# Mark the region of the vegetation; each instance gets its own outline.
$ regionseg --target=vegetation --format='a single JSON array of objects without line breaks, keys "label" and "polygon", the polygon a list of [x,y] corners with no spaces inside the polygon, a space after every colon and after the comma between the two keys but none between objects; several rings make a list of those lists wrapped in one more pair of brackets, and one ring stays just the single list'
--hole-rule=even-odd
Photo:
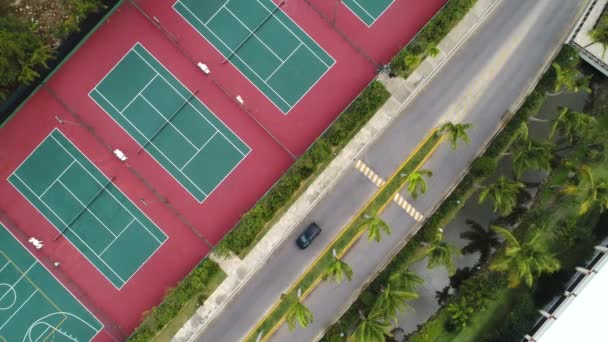
[{"label": "vegetation", "polygon": [[383,233],[387,235],[391,235],[391,230],[387,223],[380,218],[378,210],[372,208],[371,213],[369,214],[364,214],[364,218],[359,226],[361,230],[367,228],[368,234],[368,239],[371,241],[380,242]]},{"label": "vegetation", "polygon": [[493,208],[494,212],[498,212],[502,217],[510,214],[518,203],[518,199],[521,192],[525,187],[524,183],[517,181],[512,181],[503,176],[502,176],[494,183],[483,187],[480,192],[479,197],[479,203],[484,203],[486,199],[491,199],[493,203]]},{"label": "vegetation", "polygon": [[[510,120],[492,141],[482,156],[473,161],[469,172],[447,198],[431,216],[426,219],[424,225],[362,293],[340,320],[341,326],[354,330],[361,320],[359,311],[373,306],[382,286],[395,271],[406,269],[413,262],[419,260],[425,249],[424,244],[435,240],[441,228],[451,221],[469,198],[479,189],[484,182],[496,169],[497,161],[504,157],[514,143],[519,140],[528,141],[527,136],[522,133],[522,127],[529,118],[536,115],[544,101],[546,94],[555,89],[556,75],[555,68],[550,68],[541,79],[536,88],[526,99],[517,112],[512,115]],[[504,312],[509,312],[501,304],[510,301],[511,296],[506,287],[507,283],[502,274],[495,272],[483,272],[463,281],[458,290],[458,296],[464,296],[476,313],[475,324],[468,324],[465,329],[459,331],[457,322],[452,322],[447,311],[440,311],[414,335],[410,337],[409,341],[451,341],[449,337],[469,329],[484,328],[479,319],[493,320],[486,313],[478,315],[486,309]],[[579,62],[576,50],[566,45],[560,52],[554,61],[563,68],[576,69]],[[495,249],[495,243],[491,242],[491,250]],[[495,234],[489,241],[496,241]],[[528,167],[521,165],[522,172]],[[542,217],[535,222],[543,222]],[[329,330],[334,331],[335,326]]]},{"label": "vegetation", "polygon": [[560,263],[547,248],[547,244],[541,238],[541,232],[537,231],[531,232],[524,242],[520,242],[509,230],[498,226],[491,227],[500,234],[505,240],[505,247],[497,257],[493,261],[489,269],[507,273],[510,288],[514,288],[519,286],[522,281],[530,288],[533,284],[534,280],[544,273],[551,273],[560,269]]},{"label": "vegetation", "polygon": [[219,255],[227,255],[232,252],[242,256],[259,240],[274,221],[307,185],[311,183],[315,176],[323,170],[340,150],[389,98],[390,94],[380,82],[374,80],[328,129],[294,164],[255,206],[245,214],[237,224],[216,247],[215,252]]},{"label": "vegetation", "polygon": [[592,44],[600,44],[603,49],[602,58],[604,58],[605,53],[608,48],[608,17],[604,11],[595,26],[589,33],[592,39]]},{"label": "vegetation", "polygon": [[349,280],[351,280],[353,272],[352,267],[342,260],[337,258],[335,248],[333,251],[334,259],[327,268],[325,272],[323,273],[322,278],[323,280],[327,280],[330,278],[334,280],[338,283],[342,283],[341,282],[345,276]]},{"label": "vegetation", "polygon": [[440,42],[464,17],[477,1],[475,0],[449,0],[443,9],[437,13],[415,37],[408,44],[403,50],[392,59],[390,64],[392,73],[406,79],[426,57],[436,55],[439,51],[437,47]]},{"label": "vegetation", "polygon": [[311,323],[313,322],[313,314],[298,298],[290,307],[287,311],[285,315],[285,319],[291,332],[291,330],[295,329],[296,324],[298,324],[303,328],[307,327]]},{"label": "vegetation", "polygon": [[406,179],[407,189],[410,194],[415,201],[418,198],[419,194],[424,194],[428,191],[428,186],[423,177],[432,177],[432,170],[418,170],[409,174]]},{"label": "vegetation", "polygon": [[468,123],[469,124],[463,124],[461,123],[455,124],[451,122],[447,122],[440,128],[440,133],[446,134],[451,147],[454,151],[458,145],[458,141],[461,140],[467,144],[470,144],[470,139],[466,131],[471,128],[472,128],[472,124]]},{"label": "vegetation", "polygon": [[[205,259],[181,282],[173,289],[168,290],[162,303],[157,307],[152,308],[144,313],[144,320],[134,333],[127,339],[132,342],[138,342],[149,341],[153,339],[169,324],[178,316],[184,317],[184,321],[179,323],[178,327],[182,325],[192,315],[194,310],[206,300],[207,296],[211,294],[226,276],[217,264],[209,259]],[[185,315],[180,315],[180,311],[185,308],[191,308]],[[193,300],[196,305],[189,305]]]},{"label": "vegetation", "polygon": [[432,269],[441,266],[445,266],[447,270],[449,275],[451,275],[456,271],[455,267],[453,263],[453,256],[461,255],[461,251],[457,247],[450,245],[446,242],[442,240],[441,233],[437,238],[426,244],[424,252],[427,257],[428,255],[428,263],[427,268]]},{"label": "vegetation", "polygon": [[494,249],[498,248],[500,246],[500,242],[495,231],[491,229],[486,229],[478,223],[472,220],[467,220],[466,222],[471,229],[460,234],[460,237],[469,241],[467,245],[461,249],[463,254],[471,254],[476,252],[480,252],[479,264],[485,264],[489,258]]},{"label": "vegetation", "polygon": [[[464,297],[469,302],[474,293],[462,291],[464,285],[458,290],[455,297],[417,332],[409,337],[409,341],[464,341],[499,342],[516,340],[529,331],[538,316],[537,311],[556,296],[560,295],[572,274],[574,266],[582,265],[592,252],[592,246],[606,236],[605,224],[596,224],[600,213],[605,207],[602,192],[608,176],[604,147],[608,142],[604,133],[608,126],[608,117],[604,109],[608,96],[608,82],[604,80],[598,88],[601,94],[594,94],[590,112],[595,113],[596,125],[574,139],[578,143],[556,156],[549,167],[550,176],[539,189],[536,199],[532,206],[518,221],[513,230],[494,227],[505,240],[504,246],[500,248],[487,267],[482,267],[475,276],[464,281],[465,285],[475,281],[482,287],[494,288],[483,309],[474,311],[465,326],[458,326],[459,321],[452,316]],[[590,146],[601,154],[600,158],[590,158],[589,153]],[[539,87],[553,89],[545,76]],[[568,129],[557,133],[562,139],[569,140]],[[498,282],[490,283],[490,277],[497,277]],[[576,170],[572,165],[584,165]],[[564,194],[572,197],[564,199]]]},{"label": "vegetation", "polygon": [[99,11],[103,6],[99,0],[69,0],[65,1],[51,1],[38,4],[27,1],[19,1],[8,5],[0,6],[0,101],[6,100],[9,94],[20,85],[28,85],[38,78],[43,70],[48,68],[48,62],[55,56],[55,50],[63,39],[73,32],[79,31],[81,22],[90,14]]},{"label": "vegetation", "polygon": [[[301,278],[288,290],[287,297],[291,298],[296,289],[303,291],[304,298],[328,272],[328,268],[338,259],[342,258],[354,243],[366,231],[377,231],[377,234],[385,230],[385,224],[378,216],[394,198],[394,194],[401,190],[405,183],[405,177],[399,177],[400,174],[409,174],[417,170],[427,159],[432,152],[437,148],[443,137],[432,132],[419,146],[413,155],[401,165],[378,191],[366,205],[364,209],[347,225],[336,239],[332,242],[327,250],[306,270]],[[271,335],[285,317],[286,313],[291,306],[291,301],[282,300],[262,321],[260,325],[253,330],[245,340],[254,341],[261,332],[263,336]],[[366,322],[371,326],[384,325],[386,321],[372,314]],[[395,291],[409,292],[406,287],[399,287],[402,283],[396,282],[390,286]],[[372,240],[381,237],[372,232]],[[402,292],[395,292],[395,296],[403,296]],[[365,334],[370,332],[364,329]],[[384,288],[388,288],[388,284]]]}]

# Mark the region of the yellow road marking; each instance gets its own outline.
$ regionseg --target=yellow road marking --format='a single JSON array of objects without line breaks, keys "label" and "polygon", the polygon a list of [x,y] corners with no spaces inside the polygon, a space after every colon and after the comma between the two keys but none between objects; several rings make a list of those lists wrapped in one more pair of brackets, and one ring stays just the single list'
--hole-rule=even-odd
[{"label": "yellow road marking", "polygon": [[[319,255],[290,287],[285,293],[291,293],[295,288],[327,252],[344,234],[347,230],[346,228],[351,226],[354,222],[375,199],[382,192],[383,188],[380,188],[360,209],[338,235]],[[433,135],[437,133],[439,129],[435,128],[420,142],[410,154],[407,159],[403,161],[386,182],[382,183],[382,187],[398,175],[400,170],[417,154],[424,145]],[[264,315],[264,316],[246,336],[243,341],[250,340],[260,327],[270,315],[282,303],[279,299]],[[261,338],[261,342],[267,341],[282,324],[286,316],[282,316],[280,320]],[[361,230],[338,255],[338,258],[341,258],[363,234],[366,230]],[[308,294],[312,291],[321,280],[320,275],[301,296],[301,300],[305,299]],[[435,146],[419,164],[416,168],[416,170],[427,161],[431,154],[436,150],[443,138],[442,136]],[[390,199],[380,208],[379,212],[382,212],[391,201]],[[358,168],[365,164],[359,160],[354,165]]]}]

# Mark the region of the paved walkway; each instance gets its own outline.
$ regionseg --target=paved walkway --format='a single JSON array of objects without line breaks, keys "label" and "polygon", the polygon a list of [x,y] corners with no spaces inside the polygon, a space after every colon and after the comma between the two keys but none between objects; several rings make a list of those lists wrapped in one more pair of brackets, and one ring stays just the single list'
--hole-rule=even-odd
[{"label": "paved walkway", "polygon": [[[353,165],[358,155],[382,133],[400,112],[402,107],[414,98],[432,77],[458,49],[463,42],[471,35],[501,0],[480,0],[463,20],[438,46],[440,52],[435,58],[427,58],[407,80],[400,78],[391,78],[380,74],[379,79],[385,84],[392,96],[387,102],[336,157],[263,238],[243,260],[233,257],[227,263],[215,257],[213,259],[219,261],[222,268],[227,273],[227,278],[197,311],[195,315],[183,326],[172,341],[189,341],[200,334],[212,321],[215,316],[222,310],[247,282],[294,230],[315,206],[333,187]],[[407,208],[402,199],[401,203],[403,210]]]}]

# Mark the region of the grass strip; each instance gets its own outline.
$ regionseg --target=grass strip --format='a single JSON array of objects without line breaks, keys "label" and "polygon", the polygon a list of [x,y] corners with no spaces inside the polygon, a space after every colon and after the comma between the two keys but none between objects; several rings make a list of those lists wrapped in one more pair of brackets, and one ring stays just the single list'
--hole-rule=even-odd
[{"label": "grass strip", "polygon": [[283,323],[285,315],[296,299],[298,289],[302,290],[302,299],[312,292],[321,279],[323,273],[333,260],[333,252],[335,248],[338,258],[342,258],[365,231],[361,224],[365,219],[366,214],[375,215],[380,214],[392,200],[395,194],[401,190],[405,183],[407,177],[396,177],[401,174],[408,174],[416,170],[425,163],[442,141],[443,136],[438,134],[434,129],[416,148],[413,152],[391,176],[379,190],[354,217],[338,236],[321,254],[302,275],[299,280],[294,283],[280,301],[277,302],[256,328],[250,332],[245,341],[255,341],[261,335],[263,341],[267,340]]}]

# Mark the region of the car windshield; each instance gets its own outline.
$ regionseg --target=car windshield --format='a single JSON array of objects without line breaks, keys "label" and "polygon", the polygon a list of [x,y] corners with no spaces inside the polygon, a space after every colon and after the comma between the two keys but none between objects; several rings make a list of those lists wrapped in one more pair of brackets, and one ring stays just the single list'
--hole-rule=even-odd
[{"label": "car windshield", "polygon": [[299,237],[299,240],[304,243],[305,242],[307,242],[307,237],[303,235]]}]

